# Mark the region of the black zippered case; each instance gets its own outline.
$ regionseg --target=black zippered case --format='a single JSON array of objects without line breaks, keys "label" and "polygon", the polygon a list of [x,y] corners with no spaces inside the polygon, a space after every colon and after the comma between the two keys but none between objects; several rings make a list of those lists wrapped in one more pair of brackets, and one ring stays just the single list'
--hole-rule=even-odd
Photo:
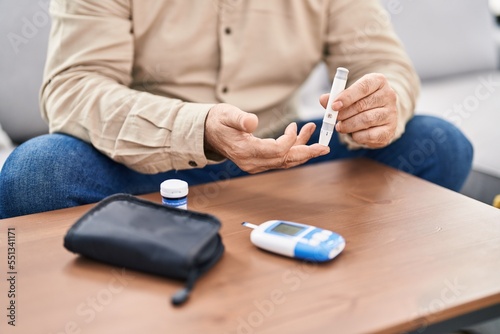
[{"label": "black zippered case", "polygon": [[220,221],[212,215],[169,207],[156,203],[144,200],[128,194],[117,194],[105,198],[81,217],[68,231],[64,239],[64,247],[70,251],[109,264],[186,281],[186,287],[180,290],[172,296],[172,303],[179,306],[187,300],[196,280],[218,262],[225,250],[219,234]]}]

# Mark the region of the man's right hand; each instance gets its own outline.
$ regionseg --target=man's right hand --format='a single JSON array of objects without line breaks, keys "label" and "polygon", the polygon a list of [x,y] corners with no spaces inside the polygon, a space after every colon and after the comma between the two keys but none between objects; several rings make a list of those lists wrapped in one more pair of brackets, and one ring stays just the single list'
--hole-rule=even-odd
[{"label": "man's right hand", "polygon": [[288,168],[302,164],[312,158],[329,153],[329,148],[318,144],[306,145],[315,129],[315,123],[307,123],[297,136],[297,123],[292,123],[287,126],[283,135],[276,139],[260,139],[252,135],[258,125],[258,119],[255,114],[247,113],[229,104],[216,104],[209,112],[205,124],[205,149],[219,154],[231,160],[243,170],[251,174],[273,169],[281,169]]}]

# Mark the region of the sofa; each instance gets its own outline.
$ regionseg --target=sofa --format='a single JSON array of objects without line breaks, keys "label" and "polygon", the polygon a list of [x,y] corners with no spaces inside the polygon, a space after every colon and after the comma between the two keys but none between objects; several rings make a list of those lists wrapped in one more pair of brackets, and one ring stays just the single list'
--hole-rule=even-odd
[{"label": "sofa", "polygon": [[[493,196],[500,192],[500,154],[495,153],[495,145],[500,142],[500,132],[495,128],[500,122],[500,88],[493,83],[500,82],[500,73],[498,69],[499,51],[499,33],[488,5],[488,0],[381,0],[397,33],[405,46],[422,80],[422,90],[416,112],[441,116],[456,124],[469,137],[475,148],[473,171],[463,190],[464,194],[491,204]],[[0,72],[2,76],[0,83],[0,126],[8,136],[0,134],[0,167],[14,146],[32,137],[47,132],[47,126],[41,118],[38,105],[38,95],[43,73],[50,23],[48,12],[49,0],[18,0],[0,2],[0,35],[7,37],[0,39]],[[329,81],[324,65],[320,64],[296,95],[299,108],[299,116],[304,119],[322,117],[323,111],[317,100],[319,94],[329,91]]]},{"label": "sofa", "polygon": [[50,28],[50,18],[48,12],[49,0],[18,0],[14,1],[0,1],[0,35],[4,37],[0,39],[0,71],[2,80],[0,80],[0,170],[4,161],[15,145],[40,134],[47,133],[48,129],[40,114],[38,104],[38,93],[41,85]]}]

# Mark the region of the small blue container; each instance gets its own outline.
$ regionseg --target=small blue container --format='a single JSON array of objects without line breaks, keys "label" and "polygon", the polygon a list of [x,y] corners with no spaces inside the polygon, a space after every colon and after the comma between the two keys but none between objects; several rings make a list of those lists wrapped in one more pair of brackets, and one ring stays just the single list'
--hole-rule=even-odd
[{"label": "small blue container", "polygon": [[182,180],[176,179],[170,179],[161,183],[160,190],[162,198],[162,203],[168,206],[183,209],[187,209],[188,183]]}]

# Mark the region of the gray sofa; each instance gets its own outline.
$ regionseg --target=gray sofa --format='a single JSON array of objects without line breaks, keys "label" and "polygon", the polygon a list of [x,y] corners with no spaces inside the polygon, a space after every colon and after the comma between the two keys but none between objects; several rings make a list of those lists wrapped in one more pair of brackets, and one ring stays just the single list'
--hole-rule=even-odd
[{"label": "gray sofa", "polygon": [[[500,82],[500,73],[498,69],[498,49],[493,35],[496,29],[493,18],[488,9],[488,0],[380,0],[386,7],[397,32],[405,45],[422,79],[422,92],[416,112],[438,115],[453,122],[462,129],[475,146],[474,171],[463,189],[463,193],[491,204],[493,194],[500,193],[500,155],[495,148],[500,141],[500,132],[496,129],[500,121],[500,87],[492,85],[487,82]],[[20,143],[34,136],[47,132],[47,125],[42,121],[38,106],[38,95],[45,60],[50,21],[47,9],[49,0],[0,1],[0,35],[7,37],[0,39],[0,72],[2,76],[0,83],[0,125],[15,143]],[[297,95],[300,105],[300,116],[305,119],[322,116],[323,112],[317,101],[318,94],[329,91],[329,83],[324,67],[319,66]],[[2,148],[2,138],[0,134],[0,163],[10,151],[5,140]],[[478,90],[481,94],[476,96]]]}]

